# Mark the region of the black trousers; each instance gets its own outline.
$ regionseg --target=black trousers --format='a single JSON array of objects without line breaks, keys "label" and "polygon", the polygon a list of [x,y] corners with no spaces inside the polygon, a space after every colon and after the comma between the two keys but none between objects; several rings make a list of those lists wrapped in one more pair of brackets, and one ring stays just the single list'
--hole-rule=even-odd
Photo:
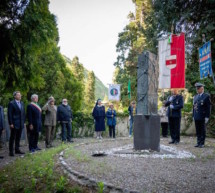
[{"label": "black trousers", "polygon": [[162,134],[163,137],[167,137],[168,135],[168,122],[161,122]]},{"label": "black trousers", "polygon": [[15,151],[18,151],[20,146],[20,142],[22,131],[22,129],[18,129],[14,128],[10,130],[10,134],[9,145],[9,151],[12,152],[13,152],[14,146],[14,141],[15,143]]},{"label": "black trousers", "polygon": [[197,137],[197,144],[200,145],[204,145],[205,143],[206,131],[206,127],[205,120],[195,120],[196,133]]},{"label": "black trousers", "polygon": [[180,142],[180,126],[181,118],[179,117],[169,117],[169,123],[170,133],[172,141],[173,142]]},{"label": "black trousers", "polygon": [[32,130],[28,129],[28,135],[29,145],[29,149],[30,151],[37,148],[38,146],[37,147],[39,136],[39,132],[38,131],[34,129]]},{"label": "black trousers", "polygon": [[115,126],[109,126],[109,135],[111,138],[113,133],[113,138],[115,138]]}]

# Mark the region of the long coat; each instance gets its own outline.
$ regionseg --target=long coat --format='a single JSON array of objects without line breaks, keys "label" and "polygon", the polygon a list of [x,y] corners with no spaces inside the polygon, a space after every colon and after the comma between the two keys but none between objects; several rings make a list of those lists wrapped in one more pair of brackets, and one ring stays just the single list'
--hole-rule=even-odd
[{"label": "long coat", "polygon": [[195,95],[193,101],[193,118],[196,120],[205,120],[205,118],[209,118],[211,113],[211,105],[210,96],[208,94],[204,93],[201,96]]},{"label": "long coat", "polygon": [[95,120],[95,131],[105,131],[105,107],[103,106],[98,106],[98,105],[94,107],[93,112],[92,114]]},{"label": "long coat", "polygon": [[107,121],[107,125],[110,126],[115,126],[116,124],[116,111],[114,110],[112,110],[109,108],[106,113]]},{"label": "long coat", "polygon": [[[183,96],[181,95],[176,95],[175,98],[174,96],[172,101],[169,101],[170,97],[168,97],[168,99],[166,103],[165,104],[166,107],[168,107],[167,114],[168,117],[179,117],[180,119],[181,115],[181,109],[182,109],[184,105]],[[174,107],[172,110],[170,107],[170,105],[173,105]]]},{"label": "long coat", "polygon": [[44,125],[47,126],[56,126],[56,120],[57,112],[57,108],[56,106],[52,106],[48,104],[48,105],[43,106],[42,110],[46,112],[45,117]]},{"label": "long coat", "polygon": [[27,107],[27,113],[28,121],[29,125],[33,125],[33,129],[34,129],[38,132],[40,132],[42,128],[42,122],[41,109],[39,109],[40,107],[39,108],[32,104],[29,104]]},{"label": "long coat", "polygon": [[15,129],[22,129],[24,128],[25,118],[25,110],[23,102],[20,102],[21,108],[21,110],[14,99],[13,101],[11,101],[8,105],[8,119],[9,125],[12,125],[13,124]]},{"label": "long coat", "polygon": [[0,106],[0,130],[3,130],[5,128],[4,123],[4,110],[2,106]]}]

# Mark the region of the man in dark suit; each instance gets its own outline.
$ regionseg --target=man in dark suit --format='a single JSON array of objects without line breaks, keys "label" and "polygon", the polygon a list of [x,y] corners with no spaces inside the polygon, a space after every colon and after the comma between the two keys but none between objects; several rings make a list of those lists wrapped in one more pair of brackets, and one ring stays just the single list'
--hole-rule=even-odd
[{"label": "man in dark suit", "polygon": [[23,154],[25,153],[21,151],[19,147],[20,147],[20,140],[23,127],[24,129],[25,117],[25,110],[23,102],[21,102],[21,93],[18,91],[13,92],[14,100],[11,101],[8,106],[8,118],[11,134],[10,132],[9,149],[9,154],[10,156],[14,156],[13,148],[14,144],[14,140],[15,142],[15,153],[18,154]]},{"label": "man in dark suit", "polygon": [[197,145],[196,143],[195,147],[203,148],[205,143],[206,129],[206,125],[209,120],[210,115],[211,111],[211,104],[210,97],[208,94],[204,93],[204,85],[200,83],[196,83],[195,86],[197,91],[197,95],[194,96],[193,103],[193,118],[195,122],[196,131],[197,139]]},{"label": "man in dark suit", "polygon": [[[0,106],[0,138],[1,140],[1,136],[3,131],[5,127],[3,126],[5,126],[4,121],[4,110],[2,106]],[[1,156],[0,155],[0,159],[3,159],[5,157]]]},{"label": "man in dark suit", "polygon": [[168,106],[167,114],[169,122],[170,133],[172,141],[168,143],[171,144],[178,144],[180,141],[180,131],[181,113],[181,109],[183,108],[184,104],[183,100],[183,96],[178,94],[178,90],[177,89],[173,89],[171,92],[172,92],[172,95],[168,97],[167,101],[165,104],[165,106]]},{"label": "man in dark suit", "polygon": [[42,111],[40,107],[37,102],[38,102],[38,95],[34,94],[31,97],[31,101],[32,101],[27,107],[28,126],[29,144],[29,150],[30,152],[34,152],[40,150],[41,150],[38,146],[39,131],[40,132],[42,128],[42,122],[41,113]]}]

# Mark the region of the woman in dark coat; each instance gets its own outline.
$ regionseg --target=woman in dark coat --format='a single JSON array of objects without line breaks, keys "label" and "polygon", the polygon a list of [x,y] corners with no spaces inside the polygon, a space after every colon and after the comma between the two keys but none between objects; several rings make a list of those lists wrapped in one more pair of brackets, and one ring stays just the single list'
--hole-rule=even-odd
[{"label": "woman in dark coat", "polygon": [[109,135],[111,139],[112,137],[113,135],[113,138],[115,138],[115,134],[116,118],[116,110],[115,112],[114,107],[112,103],[111,105],[110,103],[109,108],[106,113],[107,119],[107,124],[109,127]]},{"label": "woman in dark coat", "polygon": [[96,135],[97,139],[102,139],[102,135],[101,137],[102,131],[105,131],[105,108],[101,103],[101,99],[98,99],[94,108],[93,111],[92,115],[93,115],[95,122],[95,127]]}]

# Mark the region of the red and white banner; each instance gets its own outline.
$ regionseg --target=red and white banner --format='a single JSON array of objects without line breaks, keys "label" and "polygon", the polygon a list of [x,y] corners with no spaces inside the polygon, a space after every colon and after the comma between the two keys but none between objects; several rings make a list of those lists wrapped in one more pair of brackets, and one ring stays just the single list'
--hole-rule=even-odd
[{"label": "red and white banner", "polygon": [[172,39],[171,43],[168,43],[168,38],[160,40],[159,43],[159,87],[160,89],[181,88],[185,88],[185,37],[184,33],[179,34],[181,35],[172,35]]}]

